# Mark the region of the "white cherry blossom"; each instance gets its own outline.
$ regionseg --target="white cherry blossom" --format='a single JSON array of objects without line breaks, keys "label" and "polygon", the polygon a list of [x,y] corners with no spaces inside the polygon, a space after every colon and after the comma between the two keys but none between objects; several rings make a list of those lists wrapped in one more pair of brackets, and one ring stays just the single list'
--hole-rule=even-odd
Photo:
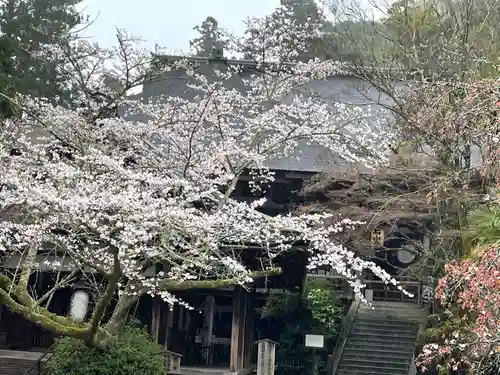
[{"label": "white cherry blossom", "polygon": [[[299,244],[311,253],[310,267],[331,266],[354,286],[355,292],[361,295],[363,286],[358,279],[364,269],[370,269],[388,283],[391,276],[371,262],[365,261],[335,242],[336,233],[360,224],[347,219],[334,225],[324,225],[325,215],[294,215],[267,216],[254,209],[265,202],[261,199],[250,204],[236,201],[232,194],[240,176],[250,170],[256,190],[261,181],[272,182],[273,174],[264,166],[267,158],[288,156],[304,141],[320,144],[347,160],[371,166],[384,161],[388,137],[384,130],[386,119],[376,117],[364,109],[323,101],[303,88],[306,83],[341,73],[341,65],[328,61],[293,62],[294,52],[282,57],[280,51],[305,49],[307,38],[316,35],[313,26],[294,32],[295,25],[275,29],[276,35],[266,35],[269,19],[250,21],[252,28],[267,36],[259,48],[270,48],[271,64],[260,58],[257,72],[243,76],[241,90],[231,89],[225,82],[239,77],[245,66],[232,66],[216,73],[217,79],[213,81],[198,73],[196,63],[181,59],[169,65],[132,46],[132,39],[120,33],[118,47],[106,50],[82,40],[70,43],[70,47],[52,48],[46,51],[58,64],[60,74],[67,77],[66,84],[75,90],[74,102],[56,106],[42,99],[20,98],[26,114],[0,133],[0,252],[23,255],[25,269],[35,266],[36,256],[42,254],[67,254],[75,266],[90,268],[101,274],[121,297],[114,313],[118,317],[123,298],[135,298],[146,293],[160,296],[170,303],[179,302],[174,291],[194,287],[210,287],[208,280],[219,280],[225,285],[250,283],[254,277],[275,271],[275,257]],[[165,94],[160,100],[145,102],[126,96],[131,87],[158,79],[168,70],[185,69],[193,78],[189,85],[198,94],[191,100]],[[113,109],[116,104],[123,110],[122,116],[102,116]],[[255,251],[253,266],[242,259],[247,251]],[[243,44],[246,49],[259,39],[246,38]],[[116,85],[114,89],[104,86],[111,79]],[[276,20],[282,9],[269,18]],[[58,269],[60,262],[51,264]],[[288,40],[295,35],[294,44]]]}]

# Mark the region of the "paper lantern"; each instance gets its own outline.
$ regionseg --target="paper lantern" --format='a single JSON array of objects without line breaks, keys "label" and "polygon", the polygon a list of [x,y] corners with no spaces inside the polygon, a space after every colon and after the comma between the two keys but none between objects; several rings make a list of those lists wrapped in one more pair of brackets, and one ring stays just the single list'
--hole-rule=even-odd
[{"label": "paper lantern", "polygon": [[82,290],[78,290],[73,293],[71,300],[70,313],[71,318],[77,321],[83,321],[87,315],[89,302],[89,294]]}]

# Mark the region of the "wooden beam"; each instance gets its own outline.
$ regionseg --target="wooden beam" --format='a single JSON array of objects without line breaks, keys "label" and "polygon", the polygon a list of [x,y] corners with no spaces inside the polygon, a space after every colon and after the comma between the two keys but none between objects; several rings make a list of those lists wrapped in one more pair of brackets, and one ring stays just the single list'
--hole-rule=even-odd
[{"label": "wooden beam", "polygon": [[[87,266],[81,266],[74,262],[70,257],[66,256],[42,255],[37,255],[34,262],[32,269],[53,271],[70,272],[77,268],[81,268],[86,273],[96,273],[95,270]],[[13,254],[5,258],[0,266],[0,268],[13,269],[18,269],[23,265],[24,257],[18,254]],[[156,274],[154,265],[143,273],[143,276],[150,277],[154,276]],[[58,262],[60,265],[55,269],[51,266],[47,265],[46,262],[51,264]]]},{"label": "wooden beam", "polygon": [[[319,173],[315,172],[311,172],[289,171],[284,170],[282,171],[276,171],[276,176],[273,183],[287,183],[291,180],[308,180],[315,175]],[[242,175],[237,179],[240,181],[252,181],[253,177],[246,175]]]}]

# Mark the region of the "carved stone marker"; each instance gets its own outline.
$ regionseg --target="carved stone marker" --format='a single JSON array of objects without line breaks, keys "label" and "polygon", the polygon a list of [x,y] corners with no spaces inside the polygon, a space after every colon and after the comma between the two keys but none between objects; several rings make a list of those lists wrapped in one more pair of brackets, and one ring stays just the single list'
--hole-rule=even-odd
[{"label": "carved stone marker", "polygon": [[373,301],[373,290],[369,289],[365,289],[365,297],[366,301],[371,302]]},{"label": "carved stone marker", "polygon": [[277,343],[268,339],[264,339],[257,342],[258,346],[257,374],[258,375],[274,375],[275,371],[275,355],[276,347]]},{"label": "carved stone marker", "polygon": [[169,374],[180,374],[180,366],[182,355],[174,352],[168,351],[165,351],[165,367],[168,375]]}]

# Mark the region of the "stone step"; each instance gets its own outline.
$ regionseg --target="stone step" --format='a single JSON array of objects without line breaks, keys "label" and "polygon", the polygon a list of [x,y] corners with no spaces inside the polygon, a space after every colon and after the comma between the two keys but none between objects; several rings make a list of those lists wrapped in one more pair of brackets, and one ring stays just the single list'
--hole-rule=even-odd
[{"label": "stone step", "polygon": [[39,359],[39,358],[43,356],[43,352],[31,351],[9,350],[2,350],[4,349],[0,350],[0,358],[24,359],[35,361]]},{"label": "stone step", "polygon": [[377,306],[387,306],[398,307],[419,308],[419,307],[416,303],[410,302],[403,302],[385,301],[373,301],[372,303]]},{"label": "stone step", "polygon": [[375,360],[365,359],[356,360],[342,359],[340,363],[340,367],[343,368],[350,366],[370,367],[371,366],[378,369],[388,368],[405,370],[409,369],[411,361],[411,357],[409,360],[399,362],[389,361],[382,359]]},{"label": "stone step", "polygon": [[352,325],[351,332],[365,331],[384,332],[400,332],[413,333],[417,334],[419,330],[419,326],[415,324],[413,325],[410,324],[398,326],[393,326],[389,325],[385,326],[371,323],[365,321],[359,322],[359,321]]},{"label": "stone step", "polygon": [[395,308],[387,306],[373,306],[373,308],[368,306],[364,306],[359,308],[358,311],[365,312],[374,312],[383,311],[402,312],[414,314],[420,314],[422,313],[422,309],[416,308]]},{"label": "stone step", "polygon": [[412,357],[414,352],[414,347],[399,347],[401,346],[393,347],[383,347],[373,348],[369,346],[365,347],[349,346],[347,343],[344,349],[344,355],[357,354],[364,355],[368,355],[368,356],[372,354],[377,356],[379,355],[384,357],[397,356],[406,356]]},{"label": "stone step", "polygon": [[377,311],[381,310],[400,311],[419,312],[423,310],[425,310],[417,306],[413,305],[413,306],[400,305],[400,306],[396,305],[376,304],[371,305],[373,306],[365,305],[360,305],[358,310],[361,311]]},{"label": "stone step", "polygon": [[363,304],[359,306],[359,310],[367,310],[374,311],[383,309],[387,310],[400,311],[421,311],[425,309],[415,304],[408,304],[392,303],[374,302],[371,306]]},{"label": "stone step", "polygon": [[385,326],[374,324],[364,321],[361,323],[357,323],[352,325],[351,332],[365,331],[382,332],[400,332],[417,334],[419,330],[419,326],[417,324],[411,325],[412,324],[397,326]]},{"label": "stone step", "polygon": [[385,319],[398,322],[405,323],[419,323],[422,319],[422,315],[403,315],[400,313],[368,312],[358,312],[357,317],[358,319],[367,320],[373,319],[376,320],[381,320]]},{"label": "stone step", "polygon": [[36,365],[36,361],[27,359],[15,358],[0,357],[0,375],[23,375],[26,373]]},{"label": "stone step", "polygon": [[401,308],[420,308],[416,302],[412,299],[411,298],[411,302],[393,301],[372,301],[372,304],[376,306],[387,306]]},{"label": "stone step", "polygon": [[387,371],[386,369],[382,370],[374,369],[368,369],[367,371],[361,370],[357,371],[351,369],[344,371],[340,370],[337,370],[336,375],[407,375],[407,373],[402,373],[402,372],[398,370],[394,372]]},{"label": "stone step", "polygon": [[384,341],[379,339],[375,339],[363,337],[349,337],[346,344],[346,348],[361,348],[366,347],[373,348],[374,351],[377,348],[389,349],[392,348],[399,347],[403,349],[409,349],[413,350],[415,346],[415,341],[403,340],[399,340],[395,339]]},{"label": "stone step", "polygon": [[417,334],[413,332],[395,331],[390,330],[385,331],[369,330],[370,331],[362,330],[357,329],[351,332],[350,336],[356,339],[370,338],[371,339],[378,339],[379,341],[394,340],[407,341],[412,342],[416,340]]},{"label": "stone step", "polygon": [[399,329],[411,328],[419,330],[418,329],[420,325],[414,322],[402,321],[389,320],[385,319],[381,319],[375,316],[376,317],[364,317],[363,318],[357,317],[354,322],[354,326],[364,326],[383,327],[386,329]]},{"label": "stone step", "polygon": [[402,362],[404,363],[411,362],[412,356],[413,356],[411,352],[377,351],[368,352],[364,351],[351,350],[348,352],[346,352],[342,358],[342,360],[359,361],[366,361],[364,360],[372,361],[376,361],[383,358],[385,362]]},{"label": "stone step", "polygon": [[347,375],[354,375],[361,374],[366,375],[370,374],[377,375],[383,374],[392,375],[407,375],[408,369],[386,366],[380,368],[370,364],[344,364],[341,362],[337,373]]},{"label": "stone step", "polygon": [[404,335],[409,335],[416,336],[418,332],[418,326],[405,326],[395,327],[389,326],[373,325],[366,323],[356,323],[351,330],[351,334],[367,332],[379,334],[379,335],[383,336],[387,333],[400,333]]},{"label": "stone step", "polygon": [[225,375],[229,373],[229,369],[214,368],[208,367],[205,368],[201,367],[190,367],[192,366],[185,367],[181,365],[180,371],[180,375]]},{"label": "stone step", "polygon": [[392,361],[388,359],[381,358],[376,361],[369,359],[364,360],[347,358],[341,361],[339,368],[344,368],[348,366],[353,367],[357,365],[359,366],[372,367],[378,370],[382,370],[387,367],[394,369],[399,369],[405,371],[409,369],[411,364],[411,358],[403,361]]},{"label": "stone step", "polygon": [[413,315],[417,316],[422,314],[422,310],[412,309],[396,309],[381,307],[375,307],[374,309],[368,308],[360,308],[357,313],[381,313],[379,312],[389,313],[400,314]]}]

